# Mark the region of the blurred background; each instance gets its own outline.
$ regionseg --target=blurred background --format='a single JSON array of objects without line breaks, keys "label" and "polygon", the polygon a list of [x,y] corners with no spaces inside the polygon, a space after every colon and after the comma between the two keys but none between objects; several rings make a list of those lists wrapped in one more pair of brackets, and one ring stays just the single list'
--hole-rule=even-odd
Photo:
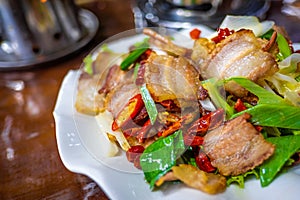
[{"label": "blurred background", "polygon": [[[260,20],[269,19],[274,20],[280,25],[285,26],[293,41],[297,42],[297,33],[295,24],[293,18],[299,18],[299,1],[295,0],[285,0],[281,1],[261,0],[132,0],[122,1],[121,5],[112,0],[28,0],[24,1],[18,0],[1,0],[0,7],[0,21],[1,25],[0,30],[0,69],[14,69],[38,65],[64,57],[79,50],[86,45],[97,36],[108,37],[121,31],[114,32],[110,31],[124,26],[119,23],[127,23],[125,28],[141,28],[149,26],[160,26],[179,30],[185,28],[189,28],[201,24],[216,29],[227,14],[236,15],[250,15],[257,16]],[[114,24],[112,19],[117,20],[118,24]],[[128,12],[122,13],[122,12],[125,8]],[[86,6],[91,6],[91,8],[83,8]],[[118,9],[122,9],[119,13]]]}]

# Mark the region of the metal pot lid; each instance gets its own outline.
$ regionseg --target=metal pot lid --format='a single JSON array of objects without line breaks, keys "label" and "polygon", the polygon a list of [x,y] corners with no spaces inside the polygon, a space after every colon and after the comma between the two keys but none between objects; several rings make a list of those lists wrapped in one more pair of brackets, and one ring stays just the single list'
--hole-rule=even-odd
[{"label": "metal pot lid", "polygon": [[[89,43],[95,36],[98,30],[99,24],[98,18],[91,12],[85,9],[78,9],[78,18],[80,23],[85,31],[85,34],[78,40],[68,44],[67,46],[62,47],[56,46],[57,50],[50,52],[37,52],[33,57],[25,59],[24,58],[20,59],[17,57],[14,59],[9,58],[9,59],[2,55],[0,55],[0,70],[5,71],[3,70],[24,69],[30,67],[36,67],[41,64],[56,60],[63,57],[75,52],[83,47]],[[2,41],[1,48],[5,48],[5,47]]]}]

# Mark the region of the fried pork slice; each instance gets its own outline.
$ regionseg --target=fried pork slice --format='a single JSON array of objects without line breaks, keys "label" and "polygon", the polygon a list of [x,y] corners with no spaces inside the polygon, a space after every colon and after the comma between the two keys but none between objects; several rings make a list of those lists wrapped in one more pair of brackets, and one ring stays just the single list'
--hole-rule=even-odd
[{"label": "fried pork slice", "polygon": [[[267,42],[261,39],[255,37],[254,33],[250,30],[241,30],[234,33],[226,38],[216,45],[216,47],[210,55],[210,57],[200,64],[200,68],[201,74],[204,78],[208,78],[217,77],[221,79],[232,77],[241,76],[249,79],[253,81],[258,83],[260,79],[269,76],[273,75],[278,69],[277,63],[274,56],[270,53],[262,50]],[[230,82],[224,87],[227,91],[236,95],[237,96],[245,96],[247,93],[240,87],[234,83]]]},{"label": "fried pork slice", "polygon": [[[75,107],[78,112],[85,114],[91,115],[95,115],[105,110],[105,101],[104,101],[106,94],[109,90],[117,85],[125,75],[125,72],[119,69],[120,67],[115,63],[119,63],[121,55],[110,52],[99,52],[96,59],[92,65],[93,70],[93,74],[88,74],[82,70],[78,81],[77,92],[75,102]],[[106,92],[99,93],[99,90],[102,90]]]},{"label": "fried pork slice", "polygon": [[199,74],[195,68],[185,58],[181,57],[175,57],[168,55],[159,55],[155,53],[152,53],[145,64],[144,80],[147,85],[147,87],[153,98],[156,102],[160,102],[166,100],[171,100],[182,99],[186,100],[193,101],[198,99],[197,93],[201,84],[199,78]]},{"label": "fried pork slice", "polygon": [[192,53],[191,55],[191,59],[196,63],[201,63],[205,61],[210,55],[215,47],[215,43],[206,38],[200,38],[196,40],[195,40]]},{"label": "fried pork slice", "polygon": [[123,83],[125,84],[120,84],[118,85],[108,93],[105,100],[106,108],[107,110],[111,112],[114,118],[115,118],[118,116],[119,112],[121,112],[130,99],[134,96],[139,93],[139,90],[137,86],[133,83]]},{"label": "fried pork slice", "polygon": [[93,76],[89,77],[82,75],[79,79],[77,90],[75,105],[76,110],[81,113],[89,115],[95,115],[101,112],[102,108],[104,108],[104,96],[98,93],[99,86],[98,85],[99,78],[97,76]]},{"label": "fried pork slice", "polygon": [[174,44],[171,39],[156,32],[151,29],[147,28],[146,27],[143,31],[144,34],[149,36],[150,38],[149,42],[154,45],[165,51],[176,55],[185,57],[189,57],[191,53],[191,49],[186,48],[178,45]]},{"label": "fried pork slice", "polygon": [[224,192],[226,188],[226,179],[225,177],[218,174],[208,173],[203,171],[199,169],[194,166],[186,164],[179,164],[181,165],[172,167],[172,172],[174,177],[177,178],[183,182],[187,185],[191,187],[202,191],[211,194],[215,194]]},{"label": "fried pork slice", "polygon": [[242,174],[252,169],[261,164],[273,154],[275,148],[274,145],[266,141],[263,137],[255,128],[252,124],[246,121],[252,116],[246,113],[225,123],[225,124],[213,130],[204,136],[204,142],[203,146],[205,151],[209,157],[213,166],[217,168],[221,174],[225,176]]}]

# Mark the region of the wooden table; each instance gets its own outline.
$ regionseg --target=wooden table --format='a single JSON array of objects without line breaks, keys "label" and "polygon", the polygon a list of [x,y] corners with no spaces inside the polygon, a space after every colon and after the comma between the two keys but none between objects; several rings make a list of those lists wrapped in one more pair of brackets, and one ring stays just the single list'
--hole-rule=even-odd
[{"label": "wooden table", "polygon": [[[0,199],[20,199],[24,200],[43,199],[108,199],[104,192],[97,186],[95,182],[86,176],[69,172],[63,165],[60,159],[57,148],[55,134],[55,126],[52,114],[61,83],[68,70],[73,69],[78,69],[84,56],[99,42],[108,37],[123,31],[134,28],[134,22],[129,1],[105,0],[98,0],[100,1],[85,4],[82,6],[93,11],[99,17],[101,25],[99,33],[95,39],[87,46],[74,54],[58,61],[42,65],[37,68],[19,71],[1,72],[0,77],[0,191]],[[267,17],[275,20],[281,25],[285,25],[288,31],[296,42],[300,42],[300,30],[299,21],[293,17],[289,17],[285,16],[280,13],[280,1],[274,1],[271,9]]]}]

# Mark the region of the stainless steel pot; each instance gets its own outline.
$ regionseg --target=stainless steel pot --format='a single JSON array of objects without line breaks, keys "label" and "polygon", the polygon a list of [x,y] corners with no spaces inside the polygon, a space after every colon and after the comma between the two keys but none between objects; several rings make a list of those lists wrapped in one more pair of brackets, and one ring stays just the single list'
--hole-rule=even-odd
[{"label": "stainless steel pot", "polygon": [[236,15],[253,15],[263,19],[270,6],[270,1],[256,0],[133,0],[133,9],[136,27],[140,28],[147,26],[159,26],[178,29],[192,27],[198,24],[206,25],[212,28],[217,28],[219,24],[227,14]]},{"label": "stainless steel pot", "polygon": [[98,28],[98,20],[94,14],[86,10],[80,8],[76,6],[73,0],[0,0],[0,69],[6,69],[19,68],[37,65],[49,61],[65,56],[86,45],[94,36]]}]

